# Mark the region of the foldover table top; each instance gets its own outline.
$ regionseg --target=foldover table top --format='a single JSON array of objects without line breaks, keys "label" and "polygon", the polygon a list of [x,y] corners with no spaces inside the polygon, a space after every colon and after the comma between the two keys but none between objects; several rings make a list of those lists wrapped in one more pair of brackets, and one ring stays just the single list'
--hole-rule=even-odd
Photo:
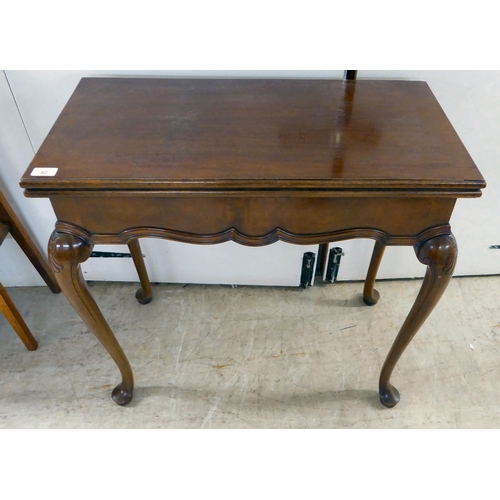
[{"label": "foldover table top", "polygon": [[[426,83],[410,81],[362,81],[350,82],[333,80],[239,79],[83,78],[21,180],[28,196],[39,190],[60,189],[210,189],[249,190],[261,188],[283,190],[299,189],[353,191],[388,190],[392,192],[425,189],[437,195],[451,192],[456,196],[480,196],[485,181]],[[58,168],[54,177],[31,176],[34,168]]]}]

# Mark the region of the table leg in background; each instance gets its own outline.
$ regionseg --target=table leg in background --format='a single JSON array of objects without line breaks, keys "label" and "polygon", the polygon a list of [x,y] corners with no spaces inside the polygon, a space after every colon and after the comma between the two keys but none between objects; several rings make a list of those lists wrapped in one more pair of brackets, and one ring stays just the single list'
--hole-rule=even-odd
[{"label": "table leg in background", "polygon": [[366,305],[373,306],[379,301],[380,296],[378,291],[374,289],[374,286],[377,274],[385,249],[385,245],[376,240],[375,244],[367,275],[365,282],[363,293],[363,300]]},{"label": "table leg in background", "polygon": [[139,303],[144,305],[149,303],[152,301],[153,297],[152,289],[145,265],[140,245],[138,239],[133,239],[128,242],[128,247],[135,265],[139,278],[142,287],[137,291],[136,296]]}]

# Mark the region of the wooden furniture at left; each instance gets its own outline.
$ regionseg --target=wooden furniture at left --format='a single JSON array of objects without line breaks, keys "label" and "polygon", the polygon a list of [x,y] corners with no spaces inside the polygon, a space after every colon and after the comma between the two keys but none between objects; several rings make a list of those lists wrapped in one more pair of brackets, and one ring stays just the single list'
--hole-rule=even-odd
[{"label": "wooden furniture at left", "polygon": [[[36,246],[34,242],[3,194],[0,191],[0,245],[2,244],[6,236],[10,233],[53,293],[60,293],[61,290],[55,278],[46,261]],[[2,285],[0,283],[0,310],[16,332],[28,350],[37,350],[38,344],[11,299]]]}]

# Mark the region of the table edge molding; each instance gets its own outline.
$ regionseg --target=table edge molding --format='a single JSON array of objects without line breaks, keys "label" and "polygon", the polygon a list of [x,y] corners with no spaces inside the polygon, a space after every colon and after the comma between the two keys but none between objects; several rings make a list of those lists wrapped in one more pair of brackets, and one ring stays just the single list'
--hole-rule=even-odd
[{"label": "table edge molding", "polygon": [[440,235],[451,234],[451,228],[449,224],[434,226],[414,235],[393,235],[376,228],[351,228],[316,234],[295,234],[279,228],[262,235],[247,235],[232,227],[224,231],[213,234],[196,234],[162,228],[144,227],[131,228],[116,234],[105,234],[91,233],[76,225],[66,222],[58,221],[54,227],[57,232],[69,234],[76,236],[91,244],[126,244],[133,240],[140,238],[154,238],[170,240],[178,242],[202,245],[210,245],[233,241],[245,246],[256,247],[269,245],[278,241],[301,245],[319,244],[359,238],[373,239],[387,246],[398,245],[414,245]]}]

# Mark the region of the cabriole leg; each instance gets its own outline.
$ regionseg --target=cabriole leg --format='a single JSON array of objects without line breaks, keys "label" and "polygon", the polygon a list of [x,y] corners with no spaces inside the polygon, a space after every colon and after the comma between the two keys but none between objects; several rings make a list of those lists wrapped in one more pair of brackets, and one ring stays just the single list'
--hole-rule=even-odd
[{"label": "cabriole leg", "polygon": [[385,245],[376,240],[375,244],[367,275],[365,282],[363,293],[363,300],[366,305],[371,306],[375,305],[379,300],[380,296],[378,291],[374,289],[374,286],[377,274],[385,249]]},{"label": "cabriole leg", "polygon": [[112,391],[112,398],[118,405],[125,405],[131,401],[133,394],[133,374],[129,363],[122,349],[90,293],[82,274],[80,264],[84,262],[91,256],[92,246],[79,237],[54,231],[49,241],[48,250],[50,263],[60,287],[69,301],[93,333],[103,345],[117,365],[122,375],[122,382]]},{"label": "cabriole leg", "polygon": [[136,292],[136,297],[139,302],[144,305],[149,303],[153,300],[153,295],[151,286],[140,246],[138,239],[133,239],[128,243],[128,247],[132,256],[139,278],[142,287]]},{"label": "cabriole leg", "polygon": [[416,300],[395,341],[388,355],[381,372],[379,384],[380,399],[383,405],[390,408],[395,406],[400,400],[399,392],[390,384],[390,377],[401,355],[436,305],[450,282],[456,262],[457,254],[457,247],[455,239],[452,234],[438,236],[416,245],[415,249],[417,257],[421,263],[428,265],[424,281]]}]

